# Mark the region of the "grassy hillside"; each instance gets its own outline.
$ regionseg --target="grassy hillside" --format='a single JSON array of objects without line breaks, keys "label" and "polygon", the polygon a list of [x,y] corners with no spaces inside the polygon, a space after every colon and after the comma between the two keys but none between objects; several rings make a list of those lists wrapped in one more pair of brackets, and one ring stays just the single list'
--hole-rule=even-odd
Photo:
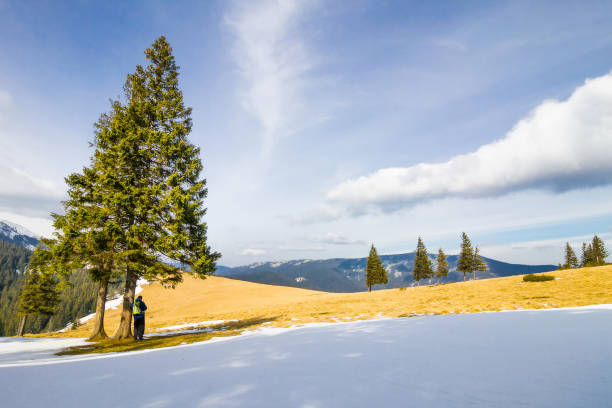
[{"label": "grassy hillside", "polygon": [[[518,276],[414,288],[382,290],[370,293],[329,293],[286,287],[264,285],[218,277],[212,277],[205,280],[186,278],[185,282],[175,289],[166,289],[157,284],[146,285],[142,294],[149,308],[147,312],[147,332],[154,332],[161,328],[180,324],[214,320],[238,320],[219,325],[218,329],[237,330],[256,327],[264,323],[274,326],[286,326],[298,323],[332,321],[345,321],[374,318],[378,316],[401,317],[416,314],[440,314],[525,309],[552,308],[608,303],[612,303],[612,265],[607,266],[548,272],[558,278],[552,281],[527,283]],[[118,325],[119,317],[118,310],[109,310],[106,319],[107,332],[111,334]],[[61,336],[79,337],[86,336],[91,328],[91,322],[77,329],[68,331]]]}]

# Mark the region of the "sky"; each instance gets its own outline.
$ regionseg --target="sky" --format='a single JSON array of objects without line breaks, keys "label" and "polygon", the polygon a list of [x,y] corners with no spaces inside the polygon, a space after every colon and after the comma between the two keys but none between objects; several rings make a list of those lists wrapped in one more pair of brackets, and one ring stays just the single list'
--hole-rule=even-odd
[{"label": "sky", "polygon": [[597,233],[612,248],[612,28],[612,2],[370,1],[267,1],[27,2],[0,0],[0,216],[45,236],[52,234],[50,212],[61,212],[66,189],[63,178],[89,164],[94,123],[121,94],[126,75],[145,62],[144,51],[158,36],[165,35],[174,50],[186,105],[193,108],[191,142],[200,147],[209,193],[206,203],[209,245],[223,254],[220,264],[234,266],[260,261],[366,256],[372,242],[383,255],[413,251],[420,235],[430,252],[458,253],[461,231],[465,231],[484,256],[512,263],[551,264],[561,263],[565,241],[576,247]]}]

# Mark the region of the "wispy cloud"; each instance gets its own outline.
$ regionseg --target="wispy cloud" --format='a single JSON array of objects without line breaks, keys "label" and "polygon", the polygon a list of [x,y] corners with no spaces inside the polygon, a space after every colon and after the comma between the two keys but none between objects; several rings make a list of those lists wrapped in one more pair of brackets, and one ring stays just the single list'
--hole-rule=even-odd
[{"label": "wispy cloud", "polygon": [[234,39],[233,57],[247,85],[241,92],[242,105],[262,125],[263,151],[270,151],[279,139],[299,130],[306,123],[301,120],[306,117],[303,98],[306,86],[305,75],[313,68],[316,58],[308,49],[300,33],[300,24],[313,2],[285,0],[269,0],[261,2],[245,2],[235,6],[231,13],[225,16],[225,24],[229,27]]},{"label": "wispy cloud", "polygon": [[446,50],[453,51],[464,52],[468,51],[468,47],[466,43],[462,41],[456,39],[450,38],[440,38],[433,40],[433,44],[437,47],[442,48]]},{"label": "wispy cloud", "polygon": [[61,206],[60,202],[64,197],[64,188],[48,180],[36,177],[16,168],[0,164],[0,195],[0,211],[31,216],[43,216],[48,217],[51,211],[58,211]]},{"label": "wispy cloud", "polygon": [[565,101],[548,100],[542,103],[526,118],[520,121],[500,140],[480,147],[477,151],[456,156],[444,163],[424,163],[404,168],[385,168],[368,175],[343,182],[329,191],[326,197],[329,202],[346,207],[357,213],[373,209],[393,211],[428,200],[449,197],[490,197],[521,190],[538,189],[560,192],[612,183],[612,161],[609,156],[612,151],[612,73],[585,82]]},{"label": "wispy cloud", "polygon": [[262,249],[254,248],[245,248],[241,253],[241,255],[262,255],[266,253],[266,250]]},{"label": "wispy cloud", "polygon": [[315,223],[332,221],[336,220],[342,216],[342,211],[336,206],[327,204],[323,204],[299,214],[292,214],[284,213],[278,217],[288,220],[287,221],[292,224],[305,225]]},{"label": "wispy cloud", "polygon": [[341,233],[329,232],[323,237],[316,238],[310,239],[310,241],[319,243],[323,244],[334,245],[364,245],[365,241],[352,239]]}]

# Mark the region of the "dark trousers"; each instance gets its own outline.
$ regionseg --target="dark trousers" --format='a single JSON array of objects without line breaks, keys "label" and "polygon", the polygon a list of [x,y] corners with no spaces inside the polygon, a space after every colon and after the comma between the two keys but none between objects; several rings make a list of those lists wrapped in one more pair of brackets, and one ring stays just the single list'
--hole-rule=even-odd
[{"label": "dark trousers", "polygon": [[139,340],[143,340],[143,338],[145,327],[145,317],[143,316],[141,317],[134,317],[134,335],[135,339]]}]

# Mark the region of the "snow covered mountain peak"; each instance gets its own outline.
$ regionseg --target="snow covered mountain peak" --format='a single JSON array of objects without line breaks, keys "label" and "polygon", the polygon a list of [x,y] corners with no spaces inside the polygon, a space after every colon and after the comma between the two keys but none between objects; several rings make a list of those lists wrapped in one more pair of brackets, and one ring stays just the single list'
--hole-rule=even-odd
[{"label": "snow covered mountain peak", "polygon": [[33,250],[39,242],[40,235],[36,234],[24,227],[6,220],[0,220],[0,239],[9,242],[17,244],[31,250]]},{"label": "snow covered mountain peak", "polygon": [[13,223],[7,220],[0,220],[0,228],[2,228],[2,224],[4,224],[9,228],[13,230],[17,235],[24,235],[29,236],[35,238],[40,238],[40,235],[36,234],[35,233],[20,225],[15,223]]}]

